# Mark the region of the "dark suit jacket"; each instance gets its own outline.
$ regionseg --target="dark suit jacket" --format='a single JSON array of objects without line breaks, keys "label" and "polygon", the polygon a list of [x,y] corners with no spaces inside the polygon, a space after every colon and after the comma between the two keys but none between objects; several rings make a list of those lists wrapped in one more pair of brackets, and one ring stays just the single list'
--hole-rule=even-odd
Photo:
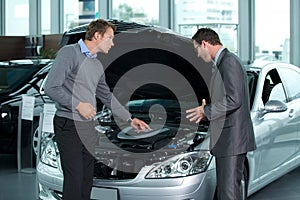
[{"label": "dark suit jacket", "polygon": [[211,103],[206,105],[204,108],[204,112],[210,123],[210,146],[212,154],[218,157],[238,155],[255,149],[256,148],[252,123],[250,116],[249,94],[246,73],[238,57],[225,48],[221,53],[217,61],[215,69],[213,71],[210,86]]}]

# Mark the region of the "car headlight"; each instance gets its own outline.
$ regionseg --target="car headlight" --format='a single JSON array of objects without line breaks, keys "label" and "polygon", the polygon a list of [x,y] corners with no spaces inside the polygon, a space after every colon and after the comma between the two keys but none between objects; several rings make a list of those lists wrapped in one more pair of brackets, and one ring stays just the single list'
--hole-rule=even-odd
[{"label": "car headlight", "polygon": [[4,112],[6,113],[1,113],[1,118],[3,118],[3,119],[7,117],[8,115],[8,113]]},{"label": "car headlight", "polygon": [[9,106],[6,106],[2,107],[0,106],[0,110],[1,115],[0,120],[7,121],[11,120],[11,110]]},{"label": "car headlight", "polygon": [[175,156],[161,163],[150,171],[146,176],[146,178],[169,178],[182,177],[199,173],[206,171],[207,168],[210,162],[212,157],[209,151],[197,151],[193,152],[190,152],[178,155]]},{"label": "car headlight", "polygon": [[53,140],[49,140],[49,141],[45,147],[41,155],[41,162],[42,162],[47,165],[51,166],[55,168],[58,168],[58,159],[59,153],[57,145]]}]

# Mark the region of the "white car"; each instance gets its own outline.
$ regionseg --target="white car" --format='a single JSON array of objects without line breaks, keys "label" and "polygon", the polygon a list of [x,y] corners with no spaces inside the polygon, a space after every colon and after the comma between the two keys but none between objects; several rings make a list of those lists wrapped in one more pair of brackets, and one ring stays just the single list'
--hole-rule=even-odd
[{"label": "white car", "polygon": [[[196,58],[191,41],[164,29],[156,27],[139,27],[138,29],[126,30],[126,34],[115,39],[115,46],[110,55],[102,56],[108,83],[119,100],[126,105],[133,115],[149,123],[153,130],[147,133],[137,134],[126,124],[113,117],[110,110],[105,107],[98,113],[97,119],[99,123],[96,128],[99,134],[99,141],[96,150],[96,158],[92,199],[129,200],[151,200],[155,199],[164,200],[207,200],[215,198],[216,183],[215,166],[214,158],[208,149],[209,139],[207,132],[209,122],[203,122],[198,126],[186,120],[184,111],[198,104],[198,99],[208,98],[208,91],[205,81],[210,80],[209,73],[211,67]],[[247,71],[251,105],[251,113],[255,134],[257,149],[247,154],[245,164],[242,188],[245,197],[252,194],[276,179],[292,170],[300,165],[300,85],[300,69],[292,64],[275,63],[245,66]],[[63,174],[61,169],[59,152],[54,141],[50,139],[41,153],[39,162],[37,166],[37,175],[39,187],[39,198],[44,199],[62,199]],[[198,66],[202,68],[202,72],[197,71]],[[67,36],[74,37],[70,32]],[[118,21],[112,21],[118,25]],[[76,34],[80,33],[77,28]]]}]

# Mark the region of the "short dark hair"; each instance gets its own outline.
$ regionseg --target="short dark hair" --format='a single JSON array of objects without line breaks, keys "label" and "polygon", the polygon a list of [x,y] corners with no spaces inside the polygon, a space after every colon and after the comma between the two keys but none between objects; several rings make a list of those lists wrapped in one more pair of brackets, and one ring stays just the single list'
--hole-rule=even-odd
[{"label": "short dark hair", "polygon": [[111,23],[105,20],[101,19],[97,19],[89,23],[89,24],[86,30],[85,39],[90,40],[92,40],[93,37],[95,32],[99,32],[102,35],[106,32],[107,28],[111,27],[113,30],[114,31],[116,30],[115,26]]},{"label": "short dark hair", "polygon": [[210,28],[201,28],[197,30],[197,31],[192,38],[193,41],[194,39],[197,43],[201,44],[203,40],[211,44],[212,45],[222,45],[222,44],[218,35],[215,31]]}]

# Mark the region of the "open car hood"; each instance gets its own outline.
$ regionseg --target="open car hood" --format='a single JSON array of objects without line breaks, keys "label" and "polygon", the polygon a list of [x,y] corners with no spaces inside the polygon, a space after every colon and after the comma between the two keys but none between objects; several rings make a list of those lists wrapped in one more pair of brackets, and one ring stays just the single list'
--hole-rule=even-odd
[{"label": "open car hood", "polygon": [[[211,69],[211,63],[207,64],[197,57],[193,47],[192,40],[182,36],[166,28],[121,21],[115,20],[108,20],[116,26],[114,45],[108,54],[99,53],[98,58],[102,63],[105,70],[107,83],[119,100],[127,101],[129,95],[131,99],[156,98],[173,99],[176,97],[190,97],[194,93],[200,99],[209,97],[208,92],[208,84],[210,79]],[[66,31],[61,41],[61,45],[76,43],[80,38],[84,38],[85,32],[87,25],[83,25]]]},{"label": "open car hood", "polygon": [[125,95],[128,101],[128,93],[130,93],[130,99],[142,99],[146,98],[165,99],[183,98],[186,97],[190,98],[191,95],[196,95],[198,99],[208,98],[208,83],[210,78],[211,68],[210,64],[204,63],[201,59],[197,58],[191,39],[179,35],[173,32],[155,27],[149,27],[139,30],[122,32],[116,35],[114,41],[115,46],[110,51],[108,55],[99,54],[98,57],[105,69],[107,83],[111,88],[117,98],[123,100]]}]

